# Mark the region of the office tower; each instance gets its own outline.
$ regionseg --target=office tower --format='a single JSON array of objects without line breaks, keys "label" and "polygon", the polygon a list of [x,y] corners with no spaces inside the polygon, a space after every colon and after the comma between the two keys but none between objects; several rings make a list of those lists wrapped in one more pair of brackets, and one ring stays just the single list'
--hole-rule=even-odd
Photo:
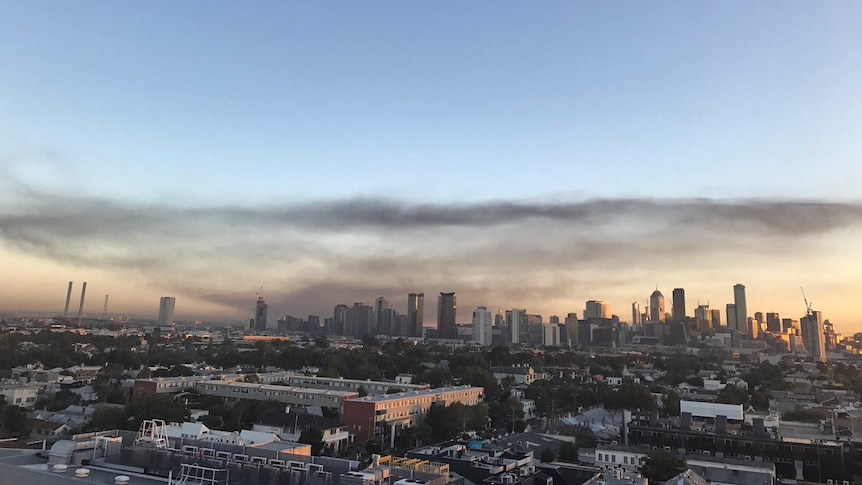
[{"label": "office tower", "polygon": [[332,323],[332,327],[329,329],[329,333],[335,335],[347,335],[346,331],[346,327],[348,306],[344,304],[337,304],[334,308]]},{"label": "office tower", "polygon": [[415,337],[423,337],[424,309],[424,293],[409,293],[408,297],[407,316],[407,329],[404,330],[406,336]]},{"label": "office tower", "polygon": [[796,335],[801,335],[800,323],[799,320],[788,318],[783,318],[782,321],[782,332],[787,333],[790,329]]},{"label": "office tower", "polygon": [[528,333],[526,342],[530,345],[542,345],[544,337],[543,332],[543,320],[541,315],[531,314],[527,314],[527,325]]},{"label": "office tower", "polygon": [[73,282],[70,281],[68,284],[67,294],[65,304],[64,315],[63,313],[64,318],[68,318],[69,311],[73,286]]},{"label": "office tower", "polygon": [[566,328],[567,333],[568,343],[570,347],[574,347],[578,346],[578,325],[579,321],[578,317],[576,313],[568,313],[564,321]]},{"label": "office tower", "polygon": [[610,305],[603,301],[594,300],[586,301],[586,306],[584,312],[584,319],[586,320],[592,318],[610,318],[611,312]]},{"label": "office tower", "polygon": [[761,326],[762,329],[762,327],[765,322],[764,312],[755,312],[754,315],[754,320],[758,322]]},{"label": "office tower", "polygon": [[473,312],[473,316],[472,323],[473,341],[478,343],[483,346],[490,346],[492,337],[492,313],[485,307],[477,307]]},{"label": "office tower", "polygon": [[553,315],[549,317],[549,323],[558,325],[561,323],[560,320],[559,316],[555,315]]},{"label": "office tower", "polygon": [[[387,299],[381,296],[375,300],[374,309],[374,328],[371,333],[373,335],[389,335],[391,328],[391,320],[389,322],[384,322],[384,313],[387,309],[391,308],[390,303]],[[392,315],[389,315],[390,320]]]},{"label": "office tower", "polygon": [[509,342],[513,344],[524,344],[528,343],[529,337],[529,331],[526,310],[522,309],[514,309],[505,311],[505,318],[509,333]]},{"label": "office tower", "polygon": [[695,319],[702,320],[711,321],[711,311],[708,305],[698,305],[695,310],[694,315]]},{"label": "office tower", "polygon": [[321,328],[320,323],[320,317],[316,315],[309,315],[307,319],[307,327],[306,331],[314,333],[319,333]]},{"label": "office tower", "polygon": [[259,332],[266,331],[267,327],[267,305],[262,297],[258,297],[256,304],[256,308],[254,320],[254,330]]},{"label": "office tower", "polygon": [[172,324],[174,320],[174,314],[176,298],[174,297],[161,297],[160,301],[158,323],[159,326],[168,326]]},{"label": "office tower", "polygon": [[738,331],[738,327],[736,319],[737,317],[737,312],[735,304],[726,304],[726,312],[727,324],[728,330]]},{"label": "office tower", "polygon": [[662,293],[657,289],[650,295],[650,304],[649,308],[650,314],[650,322],[664,322],[666,317],[665,304],[665,300]]},{"label": "office tower", "polygon": [[758,321],[751,317],[747,317],[747,333],[748,338],[752,340],[756,340],[760,333],[760,325]]},{"label": "office tower", "polygon": [[772,332],[779,333],[782,331],[781,326],[781,321],[778,313],[771,312],[766,314],[766,327],[767,331]]},{"label": "office tower", "polygon": [[805,346],[814,360],[820,362],[826,362],[825,336],[822,315],[820,311],[810,311],[809,314],[801,319],[802,336]]},{"label": "office tower", "polygon": [[685,290],[682,288],[675,288],[672,293],[672,316],[673,320],[678,322],[682,321],[687,317],[686,313]]},{"label": "office tower", "polygon": [[741,333],[748,334],[747,322],[748,316],[745,290],[745,286],[741,284],[737,284],[733,286],[734,298],[734,302],[736,313],[736,325],[735,329]]},{"label": "office tower", "polygon": [[393,308],[389,307],[382,310],[382,312],[376,316],[377,324],[376,334],[380,335],[388,335],[386,336],[398,335],[398,324],[399,312]]},{"label": "office tower", "polygon": [[827,319],[823,322],[824,332],[824,336],[825,346],[827,350],[834,350],[837,348],[838,336],[831,321]]},{"label": "office tower", "polygon": [[548,346],[560,346],[560,330],[559,325],[550,323],[539,326],[542,330],[542,340],[541,345]]},{"label": "office tower", "polygon": [[638,302],[632,302],[632,327],[640,326],[641,322],[641,314],[639,304]]},{"label": "office tower", "polygon": [[447,293],[441,292],[438,298],[438,312],[437,319],[438,337],[445,339],[457,339],[456,314],[456,298],[454,292]]},{"label": "office tower", "polygon": [[393,335],[397,336],[401,336],[408,335],[408,319],[406,314],[397,314],[392,332]]},{"label": "office tower", "polygon": [[712,309],[711,312],[711,324],[713,328],[717,328],[721,326],[721,316],[720,309]]},{"label": "office tower", "polygon": [[348,309],[347,314],[346,328],[345,335],[349,329],[349,335],[360,338],[366,335],[372,335],[373,329],[373,307],[360,302],[356,302],[353,306]]}]

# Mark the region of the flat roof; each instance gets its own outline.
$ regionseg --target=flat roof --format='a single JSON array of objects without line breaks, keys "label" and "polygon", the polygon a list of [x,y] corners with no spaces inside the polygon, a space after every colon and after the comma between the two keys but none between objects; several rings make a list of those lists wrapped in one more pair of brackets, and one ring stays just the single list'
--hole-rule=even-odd
[{"label": "flat roof", "polygon": [[399,393],[380,395],[371,395],[363,397],[348,399],[348,401],[377,402],[383,402],[393,400],[397,400],[415,397],[431,396],[444,394],[452,392],[478,389],[484,393],[484,387],[464,386],[458,386],[410,391]]},{"label": "flat roof", "polygon": [[350,396],[356,396],[358,392],[352,391],[344,391],[325,389],[319,389],[289,386],[285,386],[269,384],[263,384],[240,382],[212,381],[205,381],[198,384],[205,385],[213,384],[228,388],[239,388],[258,389],[285,392],[298,392],[310,394],[327,395],[332,395],[345,397]]},{"label": "flat roof", "polygon": [[[72,482],[80,482],[83,480],[75,478],[75,470],[82,467],[69,465],[65,473],[53,473],[47,459],[36,456],[36,450],[5,449],[0,451],[0,472],[4,479],[3,483],[7,483],[35,485],[66,485]],[[162,484],[166,483],[166,479],[121,471],[104,470],[87,466],[90,473],[85,483],[114,483],[115,476],[124,475],[130,476],[131,483],[149,485]]]}]

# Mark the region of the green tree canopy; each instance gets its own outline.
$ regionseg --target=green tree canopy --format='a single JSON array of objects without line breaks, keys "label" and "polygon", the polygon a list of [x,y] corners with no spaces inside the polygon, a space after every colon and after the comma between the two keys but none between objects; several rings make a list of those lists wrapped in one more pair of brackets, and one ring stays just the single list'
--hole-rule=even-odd
[{"label": "green tree canopy", "polygon": [[686,463],[681,459],[672,453],[665,451],[659,451],[648,454],[640,469],[640,473],[651,482],[657,482],[662,483],[672,478],[686,469]]}]

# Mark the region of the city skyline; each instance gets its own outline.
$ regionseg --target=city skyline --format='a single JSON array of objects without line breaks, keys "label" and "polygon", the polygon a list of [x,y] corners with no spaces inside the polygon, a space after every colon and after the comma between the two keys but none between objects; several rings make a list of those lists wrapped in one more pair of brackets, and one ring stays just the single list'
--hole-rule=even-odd
[{"label": "city skyline", "polygon": [[523,309],[546,316],[582,312],[585,300],[604,300],[625,320],[633,301],[643,308],[656,285],[668,299],[674,288],[684,288],[689,314],[700,300],[725,315],[736,283],[745,283],[747,311],[775,312],[797,319],[806,313],[799,286],[844,334],[862,330],[862,246],[862,140],[857,135],[862,113],[862,28],[862,3],[784,2],[780,8],[736,0],[712,4],[551,2],[539,8],[511,3],[289,5],[276,2],[206,8],[204,4],[155,1],[146,4],[10,2],[0,8],[0,83],[0,311],[63,312],[68,280],[90,283],[85,314],[101,314],[99,296],[110,294],[111,314],[152,315],[159,297],[173,294],[180,302],[175,318],[246,322],[255,315],[255,293],[262,285],[270,314],[329,315],[335,304],[372,303],[383,294],[401,312],[407,292],[430,295],[424,323],[435,322],[434,296],[455,290],[462,308],[457,323],[467,323],[472,308]]}]

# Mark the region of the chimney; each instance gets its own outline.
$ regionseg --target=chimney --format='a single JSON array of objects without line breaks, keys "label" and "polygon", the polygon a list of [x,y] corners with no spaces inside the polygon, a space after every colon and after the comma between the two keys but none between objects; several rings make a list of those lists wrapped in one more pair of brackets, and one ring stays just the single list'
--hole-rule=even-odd
[{"label": "chimney", "polygon": [[690,430],[692,423],[692,414],[689,412],[682,412],[680,416],[680,427],[684,430]]},{"label": "chimney", "polygon": [[77,317],[78,321],[78,325],[81,325],[82,319],[85,300],[87,286],[87,282],[84,282],[82,286],[81,298],[80,301],[78,315]]},{"label": "chimney", "polygon": [[67,318],[69,313],[70,304],[73,286],[73,282],[71,280],[68,284],[67,296],[66,297],[64,313],[64,318]]},{"label": "chimney", "polygon": [[727,416],[723,415],[717,415],[715,419],[715,433],[718,435],[727,435]]}]

